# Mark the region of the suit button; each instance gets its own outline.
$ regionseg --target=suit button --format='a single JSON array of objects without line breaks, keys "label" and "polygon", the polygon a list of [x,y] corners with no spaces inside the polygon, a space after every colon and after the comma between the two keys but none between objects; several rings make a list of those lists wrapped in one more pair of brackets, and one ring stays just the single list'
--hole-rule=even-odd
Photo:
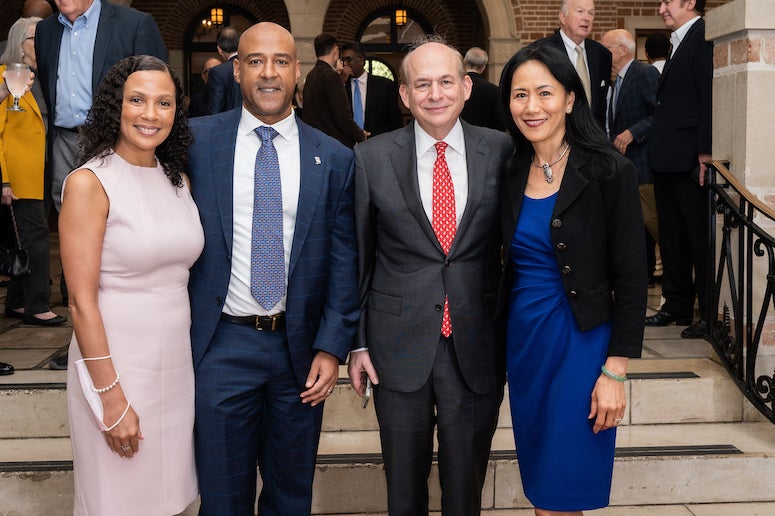
[{"label": "suit button", "polygon": [[559,219],[553,219],[551,222],[551,227],[556,229],[561,227],[562,225],[562,221]]},{"label": "suit button", "polygon": [[572,273],[572,269],[570,266],[566,265],[561,268],[561,273],[564,275],[569,275]]},{"label": "suit button", "polygon": [[573,290],[570,290],[568,293],[568,297],[572,299],[575,299],[578,295],[577,291]]},{"label": "suit button", "polygon": [[444,262],[445,267],[449,267],[450,265],[450,261],[447,259],[445,259]]},{"label": "suit button", "polygon": [[561,242],[556,245],[556,249],[559,251],[564,251],[567,249],[567,245],[565,243]]},{"label": "suit button", "polygon": [[216,297],[216,306],[221,306],[222,302],[223,301],[221,297]]},{"label": "suit button", "polygon": [[436,304],[435,306],[435,310],[439,311],[443,309],[443,306],[440,304]]}]

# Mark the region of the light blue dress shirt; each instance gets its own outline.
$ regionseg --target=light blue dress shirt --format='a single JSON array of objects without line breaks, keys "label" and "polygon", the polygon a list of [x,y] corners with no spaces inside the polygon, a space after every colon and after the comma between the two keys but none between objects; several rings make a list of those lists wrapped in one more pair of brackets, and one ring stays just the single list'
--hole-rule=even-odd
[{"label": "light blue dress shirt", "polygon": [[64,26],[60,48],[57,83],[56,88],[56,113],[54,113],[54,125],[59,127],[74,128],[84,124],[88,111],[92,104],[93,55],[101,10],[101,0],[95,0],[88,10],[72,23],[60,13],[57,20]]}]

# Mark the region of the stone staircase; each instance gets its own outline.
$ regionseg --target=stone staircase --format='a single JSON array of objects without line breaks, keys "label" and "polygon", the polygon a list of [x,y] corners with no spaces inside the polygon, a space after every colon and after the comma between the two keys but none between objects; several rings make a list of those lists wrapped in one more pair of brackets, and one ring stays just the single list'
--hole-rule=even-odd
[{"label": "stone staircase", "polygon": [[[770,481],[775,474],[775,427],[748,406],[720,366],[710,359],[710,345],[701,341],[680,340],[676,327],[647,329],[644,359],[632,361],[627,385],[628,411],[618,434],[611,506],[599,514],[775,514],[775,494]],[[21,371],[0,381],[0,515],[53,516],[72,514],[72,467],[65,399],[65,373],[41,368]],[[315,482],[313,514],[380,514],[386,511],[385,484],[380,455],[376,419],[371,404],[365,411],[345,380],[343,367],[340,382],[327,404]],[[483,496],[483,509],[495,515],[533,514],[521,490],[507,401],[503,403]],[[435,467],[431,475],[431,508],[439,511],[438,477]],[[196,514],[194,505],[185,514]],[[696,512],[697,507],[712,512]]]}]

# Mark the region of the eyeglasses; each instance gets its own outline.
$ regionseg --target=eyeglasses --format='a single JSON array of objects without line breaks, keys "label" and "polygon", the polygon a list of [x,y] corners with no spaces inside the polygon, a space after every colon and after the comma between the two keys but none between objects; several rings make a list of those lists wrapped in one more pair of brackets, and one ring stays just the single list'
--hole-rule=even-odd
[{"label": "eyeglasses", "polygon": [[26,37],[25,40],[25,41],[28,40],[34,40],[35,38],[34,34],[33,36]]},{"label": "eyeglasses", "polygon": [[354,59],[356,59],[356,57],[352,56],[347,56],[349,57],[344,57],[340,58],[340,61],[344,64],[348,64]]}]

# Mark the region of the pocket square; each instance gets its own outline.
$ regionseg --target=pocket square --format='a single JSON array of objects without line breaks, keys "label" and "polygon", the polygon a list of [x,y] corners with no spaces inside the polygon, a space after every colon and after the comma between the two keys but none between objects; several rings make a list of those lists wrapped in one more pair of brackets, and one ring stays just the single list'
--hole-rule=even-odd
[{"label": "pocket square", "polygon": [[604,80],[602,80],[600,85],[601,87],[605,87],[606,85],[606,81]]},{"label": "pocket square", "polygon": [[316,156],[314,158],[316,166],[321,164],[321,160],[320,157]]}]

